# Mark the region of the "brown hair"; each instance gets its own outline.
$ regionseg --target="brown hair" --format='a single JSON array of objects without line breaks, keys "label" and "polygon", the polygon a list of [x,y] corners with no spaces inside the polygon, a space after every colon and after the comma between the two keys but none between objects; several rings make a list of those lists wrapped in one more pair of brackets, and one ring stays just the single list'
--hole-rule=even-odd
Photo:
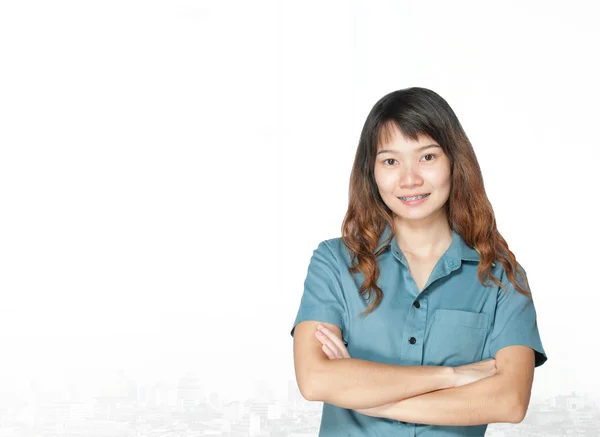
[{"label": "brown hair", "polygon": [[[394,227],[393,213],[382,200],[374,176],[375,157],[378,145],[387,142],[396,127],[408,138],[416,141],[420,135],[426,135],[438,143],[450,160],[452,186],[448,200],[444,206],[450,228],[457,232],[469,246],[474,247],[480,254],[478,277],[483,286],[491,286],[483,278],[489,278],[504,290],[503,284],[491,274],[491,266],[495,260],[502,264],[509,280],[518,292],[530,297],[529,285],[524,271],[509,248],[507,243],[497,229],[493,209],[487,197],[479,164],[472,146],[454,112],[446,101],[436,93],[428,89],[415,87],[391,92],[379,100],[369,113],[362,130],[351,173],[349,191],[349,204],[342,226],[342,240],[351,253],[353,266],[348,269],[353,274],[359,271],[364,274],[364,281],[360,288],[360,294],[364,297],[372,288],[377,296],[361,316],[368,314],[378,306],[384,294],[376,282],[380,273],[377,258],[392,240]],[[389,238],[376,254],[378,243],[388,225],[392,231]],[[515,274],[517,270],[525,282],[525,288],[517,284]]]}]

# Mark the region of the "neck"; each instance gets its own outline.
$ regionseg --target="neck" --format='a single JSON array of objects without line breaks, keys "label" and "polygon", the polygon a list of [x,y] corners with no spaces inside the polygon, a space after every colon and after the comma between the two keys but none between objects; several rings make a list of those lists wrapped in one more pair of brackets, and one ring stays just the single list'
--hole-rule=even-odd
[{"label": "neck", "polygon": [[439,257],[447,250],[451,243],[452,239],[452,231],[445,216],[440,218],[436,218],[430,217],[424,220],[420,221],[403,220],[396,217],[394,221],[395,229],[394,231],[399,248],[406,255],[422,258],[435,257]]}]

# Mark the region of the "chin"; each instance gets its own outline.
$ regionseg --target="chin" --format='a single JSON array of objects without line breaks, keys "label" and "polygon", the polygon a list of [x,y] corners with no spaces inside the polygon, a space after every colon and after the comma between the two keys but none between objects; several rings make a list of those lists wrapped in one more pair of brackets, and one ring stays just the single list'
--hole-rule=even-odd
[{"label": "chin", "polygon": [[418,208],[406,206],[395,211],[394,210],[395,215],[401,219],[412,220],[419,220],[427,218],[433,216],[437,216],[444,207],[443,203],[442,205],[433,207],[431,205],[423,206],[423,208]]},{"label": "chin", "polygon": [[397,217],[402,220],[411,221],[416,221],[425,219],[431,216],[433,214],[412,214],[414,215],[406,214],[396,214]]}]

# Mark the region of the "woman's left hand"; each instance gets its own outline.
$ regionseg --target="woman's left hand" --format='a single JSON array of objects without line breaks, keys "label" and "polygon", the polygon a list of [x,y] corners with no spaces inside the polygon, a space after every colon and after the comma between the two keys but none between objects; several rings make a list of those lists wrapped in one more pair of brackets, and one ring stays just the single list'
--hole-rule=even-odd
[{"label": "woman's left hand", "polygon": [[[321,342],[323,351],[325,352],[329,359],[351,358],[343,342],[328,329],[322,325],[318,325],[314,336]],[[355,409],[353,410],[361,414],[373,417],[382,417],[383,412],[388,408],[394,405],[394,403],[390,403],[381,406],[363,409]]]},{"label": "woman's left hand", "polygon": [[322,349],[330,359],[351,358],[343,342],[328,329],[323,325],[319,324],[315,333],[315,336],[323,346],[322,345]]}]

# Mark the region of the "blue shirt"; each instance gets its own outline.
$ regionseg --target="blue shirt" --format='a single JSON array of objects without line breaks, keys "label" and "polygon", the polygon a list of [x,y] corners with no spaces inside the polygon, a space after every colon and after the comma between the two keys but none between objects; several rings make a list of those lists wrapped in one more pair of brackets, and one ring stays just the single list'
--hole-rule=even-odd
[{"label": "blue shirt", "polygon": [[[518,292],[506,277],[502,264],[496,261],[491,273],[505,285],[507,293],[488,279],[492,286],[484,287],[478,279],[477,269],[480,258],[476,249],[469,247],[460,235],[453,230],[451,244],[438,261],[420,294],[409,270],[407,260],[400,249],[394,236],[384,253],[379,255],[380,275],[377,283],[383,292],[383,299],[374,311],[362,318],[358,317],[376,297],[372,290],[367,302],[358,293],[364,276],[360,271],[353,276],[347,271],[351,264],[350,252],[339,238],[322,241],[314,251],[310,261],[299,308],[291,333],[299,322],[309,320],[332,323],[340,327],[344,342],[351,357],[388,364],[414,366],[428,365],[443,366],[458,366],[494,357],[497,351],[509,345],[525,345],[535,350],[535,366],[541,366],[547,359],[538,331],[535,308],[532,300]],[[465,426],[444,426],[417,424],[363,415],[353,410],[323,403],[319,437],[337,436],[368,437],[383,435],[393,437],[424,436],[431,437],[468,436],[484,436],[487,425]],[[380,240],[379,249],[391,233],[389,225]]]}]

